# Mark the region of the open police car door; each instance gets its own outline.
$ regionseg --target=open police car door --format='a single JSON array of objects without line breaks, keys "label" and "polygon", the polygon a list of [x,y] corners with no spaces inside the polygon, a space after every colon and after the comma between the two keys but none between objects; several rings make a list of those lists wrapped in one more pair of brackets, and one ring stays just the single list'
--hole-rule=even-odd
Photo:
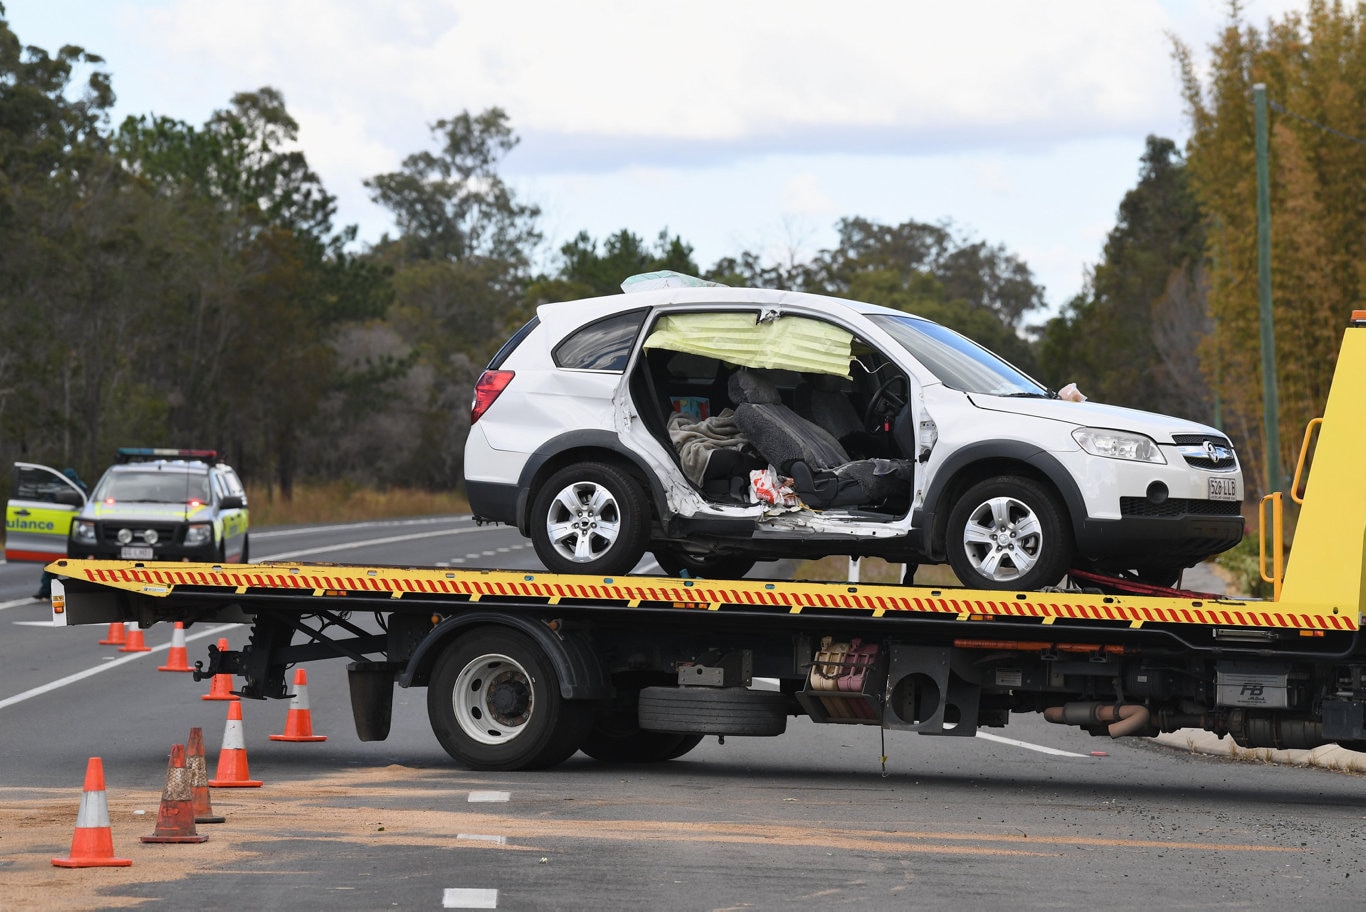
[{"label": "open police car door", "polygon": [[71,524],[86,502],[86,495],[73,481],[60,471],[46,466],[20,462],[13,465],[14,476],[11,496],[6,509],[6,538],[5,557],[7,561],[48,563],[67,556],[67,543]]}]

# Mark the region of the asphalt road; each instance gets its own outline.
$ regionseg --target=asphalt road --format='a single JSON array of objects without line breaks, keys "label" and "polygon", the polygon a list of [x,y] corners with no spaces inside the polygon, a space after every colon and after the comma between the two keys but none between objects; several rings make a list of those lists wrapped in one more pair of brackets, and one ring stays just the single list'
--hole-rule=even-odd
[{"label": "asphalt road", "polygon": [[[159,672],[171,634],[160,626],[146,633],[152,652],[123,654],[98,642],[105,630],[47,626],[47,606],[27,599],[38,579],[33,566],[0,565],[0,909],[158,908],[336,910],[392,908],[605,909],[1221,909],[1362,908],[1366,889],[1366,790],[1359,775],[1210,758],[1137,740],[1096,739],[1028,716],[974,738],[935,738],[794,720],[780,739],[710,739],[682,759],[654,766],[603,765],[580,755],[556,769],[535,773],[472,773],[454,767],[428,730],[424,690],[396,692],[392,735],[385,743],[361,743],[351,727],[343,661],[308,665],[311,716],[322,743],[281,743],[267,737],[283,731],[288,703],[247,701],[242,715],[251,775],[265,783],[260,789],[213,789],[212,801],[227,823],[199,827],[211,840],[198,846],[141,844],[154,828],[170,744],[184,741],[190,726],[203,727],[211,776],[225,725],[225,704],[200,700],[208,687],[185,674]],[[451,518],[253,532],[254,558],[532,569],[538,567],[534,552],[513,531]],[[57,869],[49,861],[70,849],[87,759],[102,756],[115,854],[134,861],[128,868]],[[239,647],[246,630],[195,627],[190,633],[191,662],[222,635]]]}]

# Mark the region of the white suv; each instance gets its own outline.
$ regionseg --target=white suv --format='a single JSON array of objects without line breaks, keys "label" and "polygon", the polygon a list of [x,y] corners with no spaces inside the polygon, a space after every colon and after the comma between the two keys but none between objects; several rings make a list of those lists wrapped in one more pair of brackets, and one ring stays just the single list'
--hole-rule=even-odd
[{"label": "white suv", "polygon": [[516,525],[554,573],[627,574],[649,550],[669,574],[741,577],[759,560],[844,554],[915,564],[948,562],[966,587],[1032,590],[1055,584],[1072,568],[1115,572],[1157,585],[1174,585],[1183,569],[1236,544],[1243,534],[1241,471],[1231,443],[1217,429],[1177,418],[1089,402],[1064,400],[995,355],[947,328],[907,313],[849,300],[785,291],[724,287],[672,273],[656,273],[623,282],[626,294],[544,305],[497,353],[476,386],[465,459],[466,490],[476,518]]}]

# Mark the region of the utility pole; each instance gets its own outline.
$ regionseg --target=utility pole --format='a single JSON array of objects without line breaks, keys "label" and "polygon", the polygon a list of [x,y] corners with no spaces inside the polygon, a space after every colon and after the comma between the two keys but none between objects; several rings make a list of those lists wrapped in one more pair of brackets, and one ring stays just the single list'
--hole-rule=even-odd
[{"label": "utility pole", "polygon": [[1275,350],[1275,339],[1271,284],[1271,239],[1269,185],[1267,104],[1265,83],[1253,85],[1254,104],[1257,192],[1258,262],[1265,453],[1267,493],[1281,491],[1281,473],[1278,424],[1279,416]]}]

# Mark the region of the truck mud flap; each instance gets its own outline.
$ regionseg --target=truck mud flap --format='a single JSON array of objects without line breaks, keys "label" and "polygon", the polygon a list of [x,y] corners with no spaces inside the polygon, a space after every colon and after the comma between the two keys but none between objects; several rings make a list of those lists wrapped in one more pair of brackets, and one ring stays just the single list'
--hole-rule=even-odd
[{"label": "truck mud flap", "polygon": [[394,682],[397,674],[404,668],[404,662],[388,662],[359,661],[348,664],[348,680],[354,721],[358,738],[362,741],[383,741],[387,739],[391,725]]}]

